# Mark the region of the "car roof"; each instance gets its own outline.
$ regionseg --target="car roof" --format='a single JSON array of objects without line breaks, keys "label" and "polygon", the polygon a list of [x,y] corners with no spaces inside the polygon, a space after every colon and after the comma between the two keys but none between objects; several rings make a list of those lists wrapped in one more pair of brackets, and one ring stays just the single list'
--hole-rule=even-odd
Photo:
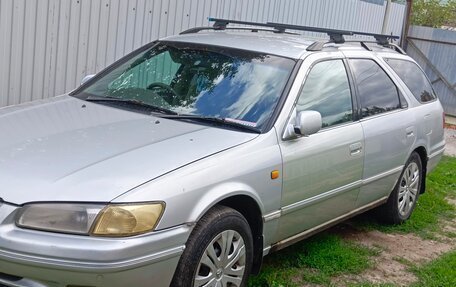
[{"label": "car roof", "polygon": [[[272,31],[261,31],[255,32],[235,30],[223,30],[219,31],[213,30],[201,31],[195,33],[189,33],[171,36],[161,39],[165,41],[186,42],[207,45],[220,46],[252,51],[296,59],[302,58],[306,54],[313,53],[305,50],[311,45],[317,41],[329,41],[322,38],[313,38],[299,34],[275,33]],[[366,51],[365,46],[369,46],[369,52],[376,54],[380,52],[383,53],[401,55],[393,49],[376,44],[374,40],[373,44],[368,40],[358,39],[354,41],[347,40],[344,44],[329,43],[321,50],[326,51],[337,51],[340,47],[343,50],[353,50]],[[363,41],[364,46],[359,44]]]},{"label": "car roof", "polygon": [[171,36],[161,39],[166,41],[185,42],[210,45],[227,47],[253,51],[273,55],[297,59],[301,58],[303,54],[307,53],[306,48],[316,41],[300,35],[294,35],[282,33],[276,33],[259,31],[257,32],[235,31],[229,31],[225,30],[223,31],[200,31],[202,32]]}]

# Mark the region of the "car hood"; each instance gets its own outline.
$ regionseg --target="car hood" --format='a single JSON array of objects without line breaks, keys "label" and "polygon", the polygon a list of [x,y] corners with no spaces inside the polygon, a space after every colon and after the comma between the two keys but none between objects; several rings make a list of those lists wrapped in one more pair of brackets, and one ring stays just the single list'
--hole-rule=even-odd
[{"label": "car hood", "polygon": [[18,204],[41,201],[107,202],[145,182],[205,157],[251,140],[258,135],[186,122],[159,118],[93,103],[85,102],[69,96],[61,96],[41,103],[18,107],[0,109],[0,198],[7,202]]}]

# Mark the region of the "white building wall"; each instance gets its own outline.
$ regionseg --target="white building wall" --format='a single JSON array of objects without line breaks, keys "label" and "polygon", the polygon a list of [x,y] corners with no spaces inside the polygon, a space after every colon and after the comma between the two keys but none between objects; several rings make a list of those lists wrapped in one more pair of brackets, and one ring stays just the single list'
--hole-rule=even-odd
[{"label": "white building wall", "polygon": [[[178,33],[191,27],[208,25],[207,16],[253,21],[271,21],[312,26],[363,31],[380,33],[385,9],[385,5],[377,5],[358,0],[0,0],[0,107],[59,95],[74,89],[85,75],[97,72],[129,52],[142,45],[161,37]],[[387,31],[400,36],[405,6],[394,3]]]}]

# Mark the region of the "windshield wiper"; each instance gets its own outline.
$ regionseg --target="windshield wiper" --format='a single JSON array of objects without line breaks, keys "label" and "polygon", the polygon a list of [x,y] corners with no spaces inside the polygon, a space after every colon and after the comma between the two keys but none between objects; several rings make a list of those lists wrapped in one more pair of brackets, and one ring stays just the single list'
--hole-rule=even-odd
[{"label": "windshield wiper", "polygon": [[148,104],[142,101],[135,99],[126,99],[109,96],[90,96],[85,99],[86,101],[95,102],[115,102],[133,105],[142,107],[150,110],[156,112],[167,115],[177,115],[179,114],[171,110],[157,106]]},{"label": "windshield wiper", "polygon": [[228,120],[229,119],[214,117],[207,116],[191,115],[181,114],[178,114],[174,115],[161,115],[159,116],[163,118],[174,119],[180,119],[198,121],[213,123],[231,127],[238,129],[244,130],[257,133],[261,133],[261,130],[257,128],[240,123]]},{"label": "windshield wiper", "polygon": [[116,102],[124,104],[128,104],[142,107],[150,110],[156,113],[159,113],[159,117],[171,119],[178,119],[198,121],[214,123],[235,128],[248,131],[258,133],[262,132],[257,128],[239,123],[222,118],[205,116],[191,115],[183,114],[179,114],[171,110],[157,106],[151,105],[139,100],[135,99],[126,99],[109,96],[89,96],[84,100],[92,102]]}]

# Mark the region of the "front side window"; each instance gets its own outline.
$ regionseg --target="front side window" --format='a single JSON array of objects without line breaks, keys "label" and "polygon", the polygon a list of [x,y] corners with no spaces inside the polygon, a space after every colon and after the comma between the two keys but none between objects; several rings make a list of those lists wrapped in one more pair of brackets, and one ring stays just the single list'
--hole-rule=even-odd
[{"label": "front side window", "polygon": [[323,127],[327,127],[351,121],[353,116],[351,93],[348,78],[344,64],[342,60],[330,60],[317,63],[313,67],[308,75],[300,94],[297,104],[297,111],[313,110],[317,111],[322,115]]},{"label": "front side window", "polygon": [[427,78],[424,73],[418,66],[418,65],[410,61],[397,59],[385,59],[390,66],[407,86],[417,100],[422,103],[424,103],[435,100],[436,96],[433,89],[431,84]]},{"label": "front side window", "polygon": [[366,117],[390,111],[401,108],[398,90],[394,83],[380,66],[375,61],[368,59],[351,59],[349,60],[353,73],[357,87],[360,100],[362,117]]},{"label": "front side window", "polygon": [[260,131],[272,116],[287,81],[295,64],[294,60],[276,56],[228,48],[221,48],[184,43],[168,42],[162,42],[131,57],[73,96],[86,100],[103,98],[111,100],[109,104],[114,104],[114,100],[132,100],[142,104],[142,110],[147,104],[173,114],[175,119],[178,116],[216,118],[256,128]]}]

